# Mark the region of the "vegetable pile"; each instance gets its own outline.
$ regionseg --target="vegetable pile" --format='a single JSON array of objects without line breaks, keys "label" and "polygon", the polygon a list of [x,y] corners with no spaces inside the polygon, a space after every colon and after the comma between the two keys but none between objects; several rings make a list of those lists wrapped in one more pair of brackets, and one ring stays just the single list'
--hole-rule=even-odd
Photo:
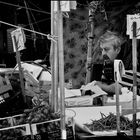
[{"label": "vegetable pile", "polygon": [[[101,114],[101,119],[97,120],[92,120],[92,123],[90,124],[83,124],[86,126],[92,131],[103,131],[112,130],[116,130],[117,128],[117,122],[116,115],[115,115],[112,113],[111,113],[107,116],[102,113]],[[120,117],[120,129],[123,130],[128,130],[133,129],[133,121],[130,121],[127,117],[121,116]],[[137,128],[140,127],[140,120],[137,120],[136,122]]]},{"label": "vegetable pile", "polygon": [[28,123],[33,124],[31,123],[36,123],[46,121],[52,120],[60,118],[60,114],[58,113],[53,113],[50,108],[50,106],[46,104],[47,105],[36,106],[31,109],[27,109],[23,111],[25,112],[20,116],[19,120],[17,117],[15,120],[15,124],[18,125]]}]

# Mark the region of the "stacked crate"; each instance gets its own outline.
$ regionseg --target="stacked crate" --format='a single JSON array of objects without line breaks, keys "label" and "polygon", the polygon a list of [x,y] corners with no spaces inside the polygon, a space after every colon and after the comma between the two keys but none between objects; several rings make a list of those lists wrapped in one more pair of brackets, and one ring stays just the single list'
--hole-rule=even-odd
[{"label": "stacked crate", "polygon": [[[56,140],[61,139],[60,121],[60,118],[52,120],[35,123],[26,123],[26,121],[21,119],[25,118],[24,117],[23,114],[21,114],[17,115],[3,118],[0,118],[0,140],[9,139],[23,140],[24,139],[33,140],[31,139],[37,140],[41,140],[44,138],[50,140]],[[67,135],[67,139],[70,140],[74,140],[73,126],[71,125],[66,125]]]}]

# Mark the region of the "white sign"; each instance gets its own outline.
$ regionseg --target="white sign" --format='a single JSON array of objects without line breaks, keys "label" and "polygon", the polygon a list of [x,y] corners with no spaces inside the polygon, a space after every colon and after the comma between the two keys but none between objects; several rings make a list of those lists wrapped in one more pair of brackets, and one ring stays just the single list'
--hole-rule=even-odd
[{"label": "white sign", "polygon": [[[70,9],[76,9],[76,4],[77,6],[76,1],[60,1],[61,11],[70,11]],[[57,2],[59,1],[54,1],[54,11],[57,11],[58,9],[58,3]]]},{"label": "white sign", "polygon": [[115,81],[119,81],[118,82],[122,81],[122,77],[125,73],[125,68],[123,63],[122,60],[119,60],[115,59],[114,64],[114,77]]},{"label": "white sign", "polygon": [[132,15],[127,15],[127,30],[126,34],[130,36],[130,39],[134,38],[133,37],[133,22],[136,22],[137,26],[136,33],[136,38],[139,39],[140,39],[140,14],[136,14]]},{"label": "white sign", "polygon": [[13,44],[13,48],[14,52],[16,52],[16,48],[17,46],[17,51],[21,51],[21,50],[25,49],[24,42],[25,44],[25,35],[22,29],[20,28],[17,29],[11,32],[12,40]]}]

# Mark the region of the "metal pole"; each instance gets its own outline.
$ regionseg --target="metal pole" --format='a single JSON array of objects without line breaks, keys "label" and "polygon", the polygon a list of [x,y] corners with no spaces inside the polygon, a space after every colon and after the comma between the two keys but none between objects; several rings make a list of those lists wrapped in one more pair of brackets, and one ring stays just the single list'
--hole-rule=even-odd
[{"label": "metal pole", "polygon": [[137,106],[137,42],[136,35],[137,23],[135,22],[133,22],[133,32],[132,47],[133,47],[132,52],[133,56],[132,54],[133,58],[133,136],[134,140],[136,139],[136,120]]},{"label": "metal pole", "polygon": [[[51,98],[50,100],[51,102],[51,110],[54,111],[54,98],[53,100],[54,94],[54,41],[51,40],[51,46],[50,53],[50,57],[51,71],[51,77],[52,75],[51,84],[51,96],[50,94]],[[55,34],[54,33],[54,9],[53,11],[54,7],[54,1],[51,1],[51,35]]]},{"label": "metal pole", "polygon": [[66,135],[65,120],[65,100],[64,85],[64,57],[63,42],[63,18],[62,14],[60,1],[58,1],[58,36],[59,34],[58,39],[58,44],[59,48],[58,49],[59,53],[58,57],[59,55],[59,76],[60,92],[60,101],[61,117],[61,138],[62,140],[66,140]]}]

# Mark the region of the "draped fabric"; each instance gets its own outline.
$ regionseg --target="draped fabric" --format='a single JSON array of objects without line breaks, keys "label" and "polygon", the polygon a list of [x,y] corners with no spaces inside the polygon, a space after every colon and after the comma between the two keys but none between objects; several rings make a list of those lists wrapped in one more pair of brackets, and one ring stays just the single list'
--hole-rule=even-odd
[{"label": "draped fabric", "polygon": [[85,83],[86,71],[85,67],[87,55],[87,35],[86,31],[88,19],[88,9],[82,8],[83,9],[71,10],[71,12],[69,14],[69,18],[64,17],[64,56],[64,60],[65,82],[67,82],[70,80],[72,81],[73,87],[74,88],[78,88]]},{"label": "draped fabric", "polygon": [[[89,20],[89,14],[88,16],[89,9],[87,8],[81,7],[83,8],[77,8],[76,10],[72,10],[69,14],[69,18],[64,17],[64,63],[65,78],[65,82],[72,81],[73,87],[74,88],[79,88],[82,86],[81,85],[85,84],[86,76],[86,63],[87,59],[88,39],[88,32],[90,32],[90,23],[88,22]],[[100,63],[100,54],[101,56],[100,50],[97,43],[99,36],[102,35],[106,28],[107,30],[108,26],[108,23],[104,21],[104,15],[103,15],[98,11],[95,18],[96,19],[94,24],[95,24],[94,36],[92,37],[94,38],[92,50],[93,58],[93,63]]]}]

